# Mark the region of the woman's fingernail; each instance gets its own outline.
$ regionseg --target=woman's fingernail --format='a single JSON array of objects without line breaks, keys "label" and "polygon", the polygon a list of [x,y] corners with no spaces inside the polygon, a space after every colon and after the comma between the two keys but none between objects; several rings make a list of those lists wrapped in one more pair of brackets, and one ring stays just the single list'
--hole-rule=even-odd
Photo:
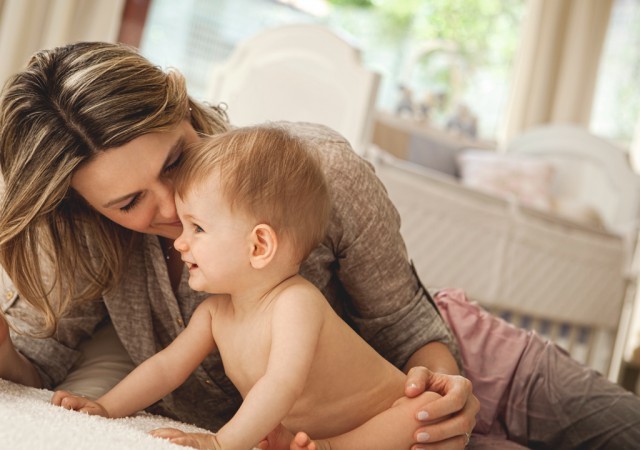
[{"label": "woman's fingernail", "polygon": [[422,432],[417,434],[417,441],[420,442],[426,442],[429,440],[430,436],[429,434],[425,432]]},{"label": "woman's fingernail", "polygon": [[429,416],[428,412],[424,411],[420,411],[417,415],[417,419],[421,421],[424,421],[428,419],[429,417]]},{"label": "woman's fingernail", "polygon": [[415,383],[411,383],[407,386],[411,389],[415,389],[418,388],[418,385]]}]

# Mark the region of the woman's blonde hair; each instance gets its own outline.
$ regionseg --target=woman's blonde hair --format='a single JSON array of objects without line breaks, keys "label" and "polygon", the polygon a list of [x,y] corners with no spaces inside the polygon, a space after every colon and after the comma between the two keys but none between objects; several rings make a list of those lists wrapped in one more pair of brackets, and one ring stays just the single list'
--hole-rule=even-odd
[{"label": "woman's blonde hair", "polygon": [[[189,117],[195,129],[202,134],[215,134],[227,129],[226,115],[217,109],[197,103],[188,97],[183,77],[175,71],[165,72],[137,53],[135,49],[123,45],[95,42],[85,42],[38,52],[33,56],[25,69],[11,77],[5,85],[0,100],[0,167],[5,186],[0,209],[0,262],[23,298],[42,314],[41,335],[49,335],[55,331],[57,321],[74,301],[95,299],[115,285],[121,275],[128,250],[136,238],[134,233],[115,224],[94,211],[69,187],[74,171],[100,153],[122,145],[146,133],[168,130]],[[88,241],[95,251],[88,255]]]},{"label": "woman's blonde hair", "polygon": [[291,239],[297,262],[301,262],[324,237],[329,220],[330,202],[328,187],[316,156],[302,141],[282,127],[269,124],[258,126],[240,128],[205,139],[185,151],[180,169],[173,182],[177,195],[183,198],[190,193],[198,196],[202,192],[193,190],[203,184],[213,174],[219,176],[223,196],[232,209],[246,214],[258,223],[268,224],[278,233]]}]

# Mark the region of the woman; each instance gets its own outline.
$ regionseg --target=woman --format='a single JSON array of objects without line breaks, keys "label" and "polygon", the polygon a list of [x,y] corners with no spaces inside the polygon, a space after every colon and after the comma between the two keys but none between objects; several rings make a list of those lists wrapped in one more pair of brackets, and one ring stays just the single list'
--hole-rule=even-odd
[{"label": "woman", "polygon": [[[0,217],[0,261],[21,295],[4,308],[13,328],[50,335],[43,340],[16,333],[12,341],[0,332],[0,376],[20,383],[51,388],[60,383],[77,357],[77,346],[108,316],[133,361],[139,364],[177,337],[203,296],[188,289],[186,271],[171,242],[182,233],[176,213],[170,174],[178,167],[183,148],[203,136],[227,130],[228,124],[220,110],[202,105],[188,97],[182,76],[174,72],[165,73],[129,48],[105,43],[82,43],[35,54],[25,70],[12,78],[5,87],[0,108],[0,165],[6,186]],[[405,371],[415,367],[407,382],[408,395],[416,396],[429,384],[445,397],[415,414],[432,420],[452,416],[436,424],[417,428],[415,436],[432,443],[440,442],[444,448],[463,448],[474,425],[478,405],[468,381],[458,375],[451,335],[432,306],[408,262],[400,235],[398,216],[369,165],[358,157],[342,137],[323,127],[307,124],[290,125],[292,132],[322,148],[323,169],[333,188],[333,210],[328,235],[302,266],[302,274],[317,285],[343,317],[378,351]],[[218,354],[210,355],[183,386],[151,411],[216,430],[232,416],[242,400],[223,372]],[[418,367],[429,367],[436,375]]]}]

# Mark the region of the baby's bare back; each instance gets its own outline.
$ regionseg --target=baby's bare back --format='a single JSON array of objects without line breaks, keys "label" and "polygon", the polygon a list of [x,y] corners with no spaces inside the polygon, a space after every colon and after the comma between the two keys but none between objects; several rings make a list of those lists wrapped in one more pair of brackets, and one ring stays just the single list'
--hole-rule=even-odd
[{"label": "baby's bare back", "polygon": [[303,430],[317,438],[338,435],[359,426],[375,415],[388,408],[398,399],[404,395],[405,375],[376,352],[335,313],[327,303],[325,321],[319,338],[315,357],[303,393],[283,422],[290,431]]}]

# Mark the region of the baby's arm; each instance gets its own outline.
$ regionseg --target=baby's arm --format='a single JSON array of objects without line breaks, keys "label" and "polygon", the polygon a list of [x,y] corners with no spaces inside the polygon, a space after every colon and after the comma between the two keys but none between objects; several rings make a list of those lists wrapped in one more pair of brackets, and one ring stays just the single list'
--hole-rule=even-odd
[{"label": "baby's arm", "polygon": [[415,398],[402,398],[395,402],[392,407],[380,413],[355,429],[338,436],[327,439],[312,441],[305,432],[298,433],[290,446],[290,450],[347,450],[355,448],[374,448],[378,450],[395,450],[399,449],[408,450],[418,443],[414,435],[415,431],[421,424],[416,417],[416,411],[424,405],[441,397],[438,393],[428,391]]},{"label": "baby's arm", "polygon": [[112,389],[95,402],[61,391],[56,392],[52,399],[53,403],[69,409],[81,410],[90,414],[102,415],[108,417],[123,417],[141,410],[161,399],[182,384],[209,353],[216,348],[211,328],[212,321],[211,314],[214,298],[209,298],[199,305],[185,330],[166,348],[147,360],[133,371]]},{"label": "baby's arm", "polygon": [[278,426],[287,415],[303,391],[315,353],[316,346],[324,318],[321,305],[325,302],[320,293],[299,285],[294,285],[282,292],[274,306],[271,328],[272,342],[266,372],[254,385],[246,396],[239,410],[229,422],[221,428],[216,436],[222,448],[250,448],[257,443]]}]

